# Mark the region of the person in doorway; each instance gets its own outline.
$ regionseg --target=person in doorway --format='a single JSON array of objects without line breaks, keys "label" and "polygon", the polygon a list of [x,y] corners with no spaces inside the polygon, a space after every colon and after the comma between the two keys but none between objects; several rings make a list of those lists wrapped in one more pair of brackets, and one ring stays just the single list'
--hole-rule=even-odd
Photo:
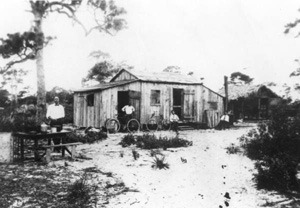
[{"label": "person in doorway", "polygon": [[135,109],[132,105],[130,101],[127,106],[126,104],[122,109],[123,112],[125,112],[125,117],[126,125],[128,121],[132,118],[133,118],[133,114],[135,110]]},{"label": "person in doorway", "polygon": [[179,117],[176,115],[174,110],[172,110],[171,113],[170,118],[171,126],[171,130],[176,131],[174,132],[178,132],[178,125]]},{"label": "person in doorway", "polygon": [[[46,117],[50,122],[50,127],[56,127],[58,132],[59,131],[62,129],[62,128],[65,115],[64,107],[63,106],[59,104],[59,98],[56,96],[54,99],[54,103],[48,106]],[[56,138],[52,140],[54,144],[59,144],[61,139],[60,138]],[[53,150],[59,151],[60,149],[61,148],[56,148]]]}]

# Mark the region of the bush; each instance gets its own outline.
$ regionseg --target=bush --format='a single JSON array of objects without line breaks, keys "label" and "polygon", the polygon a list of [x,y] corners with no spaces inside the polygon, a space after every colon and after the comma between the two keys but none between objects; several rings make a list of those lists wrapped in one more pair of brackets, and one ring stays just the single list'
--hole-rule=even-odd
[{"label": "bush", "polygon": [[66,198],[68,202],[69,207],[87,208],[94,207],[94,206],[97,202],[97,195],[98,197],[97,190],[100,188],[96,185],[92,185],[88,184],[89,174],[86,172],[84,172],[80,179],[76,180],[73,184],[70,185],[68,189],[68,193]]},{"label": "bush", "polygon": [[281,154],[275,157],[264,156],[263,160],[255,162],[255,166],[258,172],[255,176],[256,183],[258,188],[263,188],[271,190],[289,191],[294,190],[299,190],[296,174],[297,174],[297,162],[287,154]]},{"label": "bush", "polygon": [[156,149],[161,148],[165,149],[170,148],[186,147],[192,145],[192,142],[182,139],[177,136],[169,138],[167,137],[160,137],[158,138],[154,135],[149,134],[145,134],[141,136],[135,136],[131,134],[127,134],[129,135],[124,136],[121,141],[120,143],[122,147],[126,147],[131,145],[135,145],[140,148],[143,149]]},{"label": "bush", "polygon": [[169,169],[169,164],[165,161],[165,157],[164,156],[160,157],[155,156],[155,157],[152,163],[152,168],[159,169]]},{"label": "bush", "polygon": [[77,142],[88,143],[90,144],[96,142],[101,141],[107,138],[107,134],[103,132],[98,132],[88,131],[88,132],[84,134],[80,134],[75,132],[72,132],[67,135],[66,142],[68,143]]},{"label": "bush", "polygon": [[255,176],[258,188],[263,188],[282,191],[299,190],[300,186],[296,176],[297,174],[297,166],[300,161],[300,153],[299,149],[300,145],[300,116],[299,112],[296,116],[292,117],[288,114],[290,106],[284,105],[275,110],[274,110],[270,121],[265,123],[260,123],[257,129],[253,129],[246,135],[239,138],[242,146],[245,150],[246,155],[250,158],[256,161],[255,166],[258,172]]},{"label": "bush", "polygon": [[5,116],[1,117],[0,118],[0,132],[10,132],[14,130],[14,126],[10,118],[11,117]]}]

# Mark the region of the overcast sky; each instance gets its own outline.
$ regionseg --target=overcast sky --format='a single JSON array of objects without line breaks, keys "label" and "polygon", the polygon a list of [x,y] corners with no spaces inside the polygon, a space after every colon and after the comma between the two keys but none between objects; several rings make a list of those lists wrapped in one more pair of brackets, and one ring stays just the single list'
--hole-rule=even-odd
[{"label": "overcast sky", "polygon": [[[300,2],[296,0],[191,0],[118,0],[117,2],[127,10],[125,17],[128,23],[128,28],[120,32],[116,36],[94,33],[87,38],[79,26],[75,26],[65,18],[55,15],[45,21],[44,26],[45,36],[52,35],[58,37],[45,49],[44,60],[46,75],[46,86],[48,90],[55,86],[59,86],[68,89],[81,88],[81,80],[96,61],[87,56],[94,50],[101,50],[110,54],[114,61],[123,61],[139,70],[161,71],[168,66],[180,66],[185,74],[193,70],[197,77],[204,77],[204,84],[216,91],[222,86],[224,74],[228,76],[233,72],[240,71],[255,78],[255,83],[272,82],[282,83],[290,80],[289,75],[298,65],[294,60],[300,58],[300,39],[295,38],[296,31],[287,35],[283,33],[285,25],[300,17],[298,10],[300,6]],[[11,0],[2,2],[0,8],[0,37],[5,37],[7,33],[22,32],[30,28],[32,16],[28,11],[29,1]],[[35,66],[33,62],[17,66],[31,69],[27,82],[35,87]],[[80,16],[84,18],[86,13],[82,9]]]}]

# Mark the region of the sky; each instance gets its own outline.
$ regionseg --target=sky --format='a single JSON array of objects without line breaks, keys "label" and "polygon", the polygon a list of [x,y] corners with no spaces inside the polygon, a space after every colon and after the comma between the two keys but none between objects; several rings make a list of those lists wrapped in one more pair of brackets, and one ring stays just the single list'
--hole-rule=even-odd
[{"label": "sky", "polygon": [[[294,60],[300,58],[300,39],[295,37],[297,33],[297,29],[288,34],[284,34],[285,25],[299,17],[300,2],[296,0],[284,1],[280,0],[160,0],[115,0],[120,5],[128,12],[124,17],[127,21],[127,28],[112,36],[102,33],[93,33],[86,37],[82,29],[66,18],[55,14],[45,20],[43,27],[46,36],[53,36],[57,38],[44,50],[44,62],[46,73],[46,88],[50,91],[55,85],[68,89],[76,89],[81,88],[81,79],[86,76],[88,71],[97,61],[88,56],[93,51],[99,50],[111,54],[111,59],[117,62],[124,62],[138,70],[161,71],[168,66],[178,66],[182,69],[182,73],[193,71],[195,77],[204,77],[204,84],[217,92],[223,85],[224,77],[238,71],[246,74],[254,78],[254,84],[269,82],[282,83],[291,81],[289,74],[299,66]],[[32,15],[29,11],[29,1],[11,0],[2,2],[0,8],[0,37],[5,37],[7,33],[21,32],[29,30],[32,22]],[[25,84],[31,85],[34,91],[36,84],[35,63],[31,61],[15,67],[28,69],[30,72],[25,79]],[[78,15],[86,22],[88,12],[83,8]],[[0,64],[4,65],[5,61],[0,59]]]}]

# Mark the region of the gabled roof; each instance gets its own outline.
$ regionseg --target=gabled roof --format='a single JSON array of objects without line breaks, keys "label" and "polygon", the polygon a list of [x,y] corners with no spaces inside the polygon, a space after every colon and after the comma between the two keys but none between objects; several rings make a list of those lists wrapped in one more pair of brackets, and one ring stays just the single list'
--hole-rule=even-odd
[{"label": "gabled roof", "polygon": [[112,88],[118,86],[124,85],[138,81],[136,80],[123,80],[121,81],[115,82],[103,83],[93,86],[80,89],[76,90],[73,91],[76,92],[83,92],[94,91],[107,89]]},{"label": "gabled roof", "polygon": [[[270,89],[264,85],[252,85],[248,84],[244,85],[237,85],[229,84],[228,87],[228,99],[231,100],[235,100],[241,97],[247,97],[251,95],[260,96],[261,96],[262,91],[267,92],[269,96],[270,97],[275,98],[279,97],[277,94]],[[224,87],[220,89],[219,93],[223,96],[225,96],[225,91]]]},{"label": "gabled roof", "polygon": [[172,83],[191,84],[202,84],[202,82],[194,77],[192,76],[179,73],[165,72],[158,72],[144,71],[130,70],[123,69],[115,75],[111,80],[110,82],[114,82],[120,74],[124,73],[128,72],[127,73],[131,74],[133,78],[139,80],[149,82],[157,82]]}]

